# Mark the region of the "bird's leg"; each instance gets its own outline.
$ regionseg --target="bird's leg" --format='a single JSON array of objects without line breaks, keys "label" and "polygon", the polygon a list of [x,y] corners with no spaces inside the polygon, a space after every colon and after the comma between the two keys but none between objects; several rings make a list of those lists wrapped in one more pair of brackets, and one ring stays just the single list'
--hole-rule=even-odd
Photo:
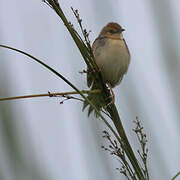
[{"label": "bird's leg", "polygon": [[110,94],[111,101],[110,104],[109,102],[107,106],[109,106],[115,103],[115,96],[110,83],[107,83],[109,90],[110,88],[110,92],[111,96]]}]

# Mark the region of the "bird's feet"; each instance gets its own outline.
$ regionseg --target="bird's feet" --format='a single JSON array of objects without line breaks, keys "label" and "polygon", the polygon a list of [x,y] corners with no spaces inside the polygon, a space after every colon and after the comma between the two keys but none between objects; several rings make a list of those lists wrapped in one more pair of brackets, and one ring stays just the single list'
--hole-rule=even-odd
[{"label": "bird's feet", "polygon": [[111,100],[112,101],[108,103],[107,106],[113,105],[115,102],[115,96],[110,83],[107,83],[108,87],[110,90],[110,97],[109,97]]}]

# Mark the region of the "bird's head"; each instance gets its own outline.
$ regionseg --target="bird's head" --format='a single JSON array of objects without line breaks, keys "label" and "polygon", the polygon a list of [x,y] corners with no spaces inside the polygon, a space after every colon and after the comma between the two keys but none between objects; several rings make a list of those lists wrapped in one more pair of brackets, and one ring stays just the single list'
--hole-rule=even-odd
[{"label": "bird's head", "polygon": [[100,33],[100,35],[98,36],[103,37],[103,36],[107,37],[105,36],[110,37],[118,37],[116,38],[120,37],[118,38],[122,37],[122,32],[126,30],[122,28],[118,23],[111,22],[109,23],[104,27]]}]

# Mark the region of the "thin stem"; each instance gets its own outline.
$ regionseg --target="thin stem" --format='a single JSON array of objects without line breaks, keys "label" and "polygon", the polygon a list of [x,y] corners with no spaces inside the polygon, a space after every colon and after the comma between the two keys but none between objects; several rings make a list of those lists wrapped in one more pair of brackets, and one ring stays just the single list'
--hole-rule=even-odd
[{"label": "thin stem", "polygon": [[130,161],[137,175],[140,180],[144,180],[145,179],[139,164],[137,159],[136,158],[129,142],[124,129],[120,118],[117,110],[115,105],[114,104],[109,107],[108,106],[108,111],[112,118],[112,120],[116,128],[118,133],[121,138],[121,142],[120,142],[123,147],[125,152],[126,152],[126,154]]},{"label": "thin stem", "polygon": [[175,180],[180,174],[180,172],[179,172],[170,180]]},{"label": "thin stem", "polygon": [[[70,91],[72,92],[68,92],[54,93],[50,93],[50,92],[43,94],[34,94],[30,95],[18,96],[12,97],[0,98],[0,101],[13,100],[20,99],[31,98],[44,97],[48,97],[46,96],[51,97],[53,97],[66,95],[79,94],[77,91]],[[100,90],[82,90],[81,93],[86,94],[95,93],[99,93],[102,91]]]}]

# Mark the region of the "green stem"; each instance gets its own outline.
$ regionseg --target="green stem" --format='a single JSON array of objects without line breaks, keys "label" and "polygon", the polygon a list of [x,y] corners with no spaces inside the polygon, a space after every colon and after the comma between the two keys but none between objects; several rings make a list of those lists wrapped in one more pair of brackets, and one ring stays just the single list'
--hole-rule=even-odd
[{"label": "green stem", "polygon": [[124,129],[120,118],[117,110],[115,105],[113,104],[112,106],[108,108],[108,112],[109,112],[112,118],[112,120],[116,128],[118,133],[121,138],[121,141],[124,143],[120,145],[123,145],[125,151],[135,171],[139,179],[139,180],[143,180],[145,179],[141,169],[139,165],[138,161],[135,156],[130,144],[127,137]]},{"label": "green stem", "polygon": [[170,180],[175,180],[180,174],[180,172],[179,172]]},{"label": "green stem", "polygon": [[59,7],[61,6],[57,6],[57,4],[53,1],[55,0],[48,0],[49,4],[50,4],[61,19],[71,35],[78,48],[86,63],[89,67],[91,66],[88,60],[89,59],[91,59],[90,54],[89,56],[87,48],[86,46],[80,36],[78,34],[78,38],[77,35],[76,31],[70,26],[70,25],[61,8]]}]

